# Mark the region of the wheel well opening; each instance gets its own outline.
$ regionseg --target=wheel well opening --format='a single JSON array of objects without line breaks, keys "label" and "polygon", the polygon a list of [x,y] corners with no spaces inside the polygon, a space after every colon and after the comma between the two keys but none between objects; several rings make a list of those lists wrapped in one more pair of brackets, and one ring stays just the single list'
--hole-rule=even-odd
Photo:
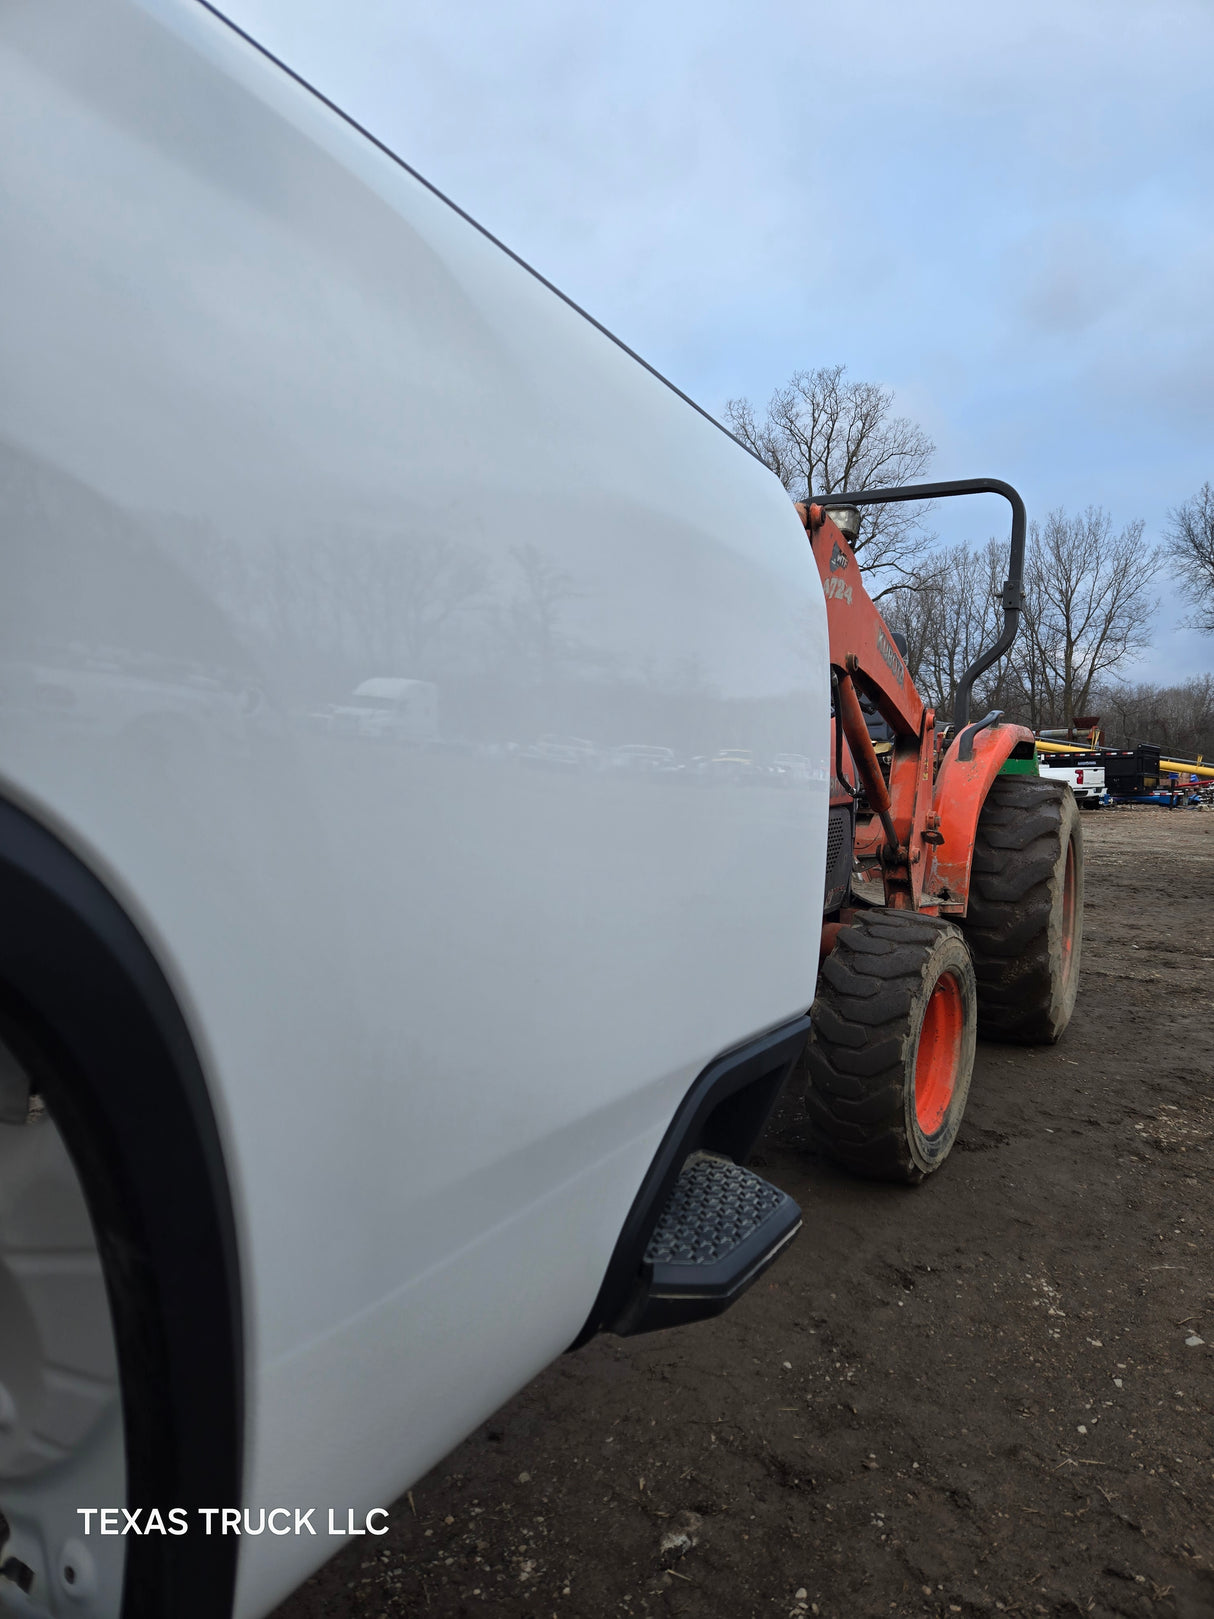
[{"label": "wheel well opening", "polygon": [[[187,1509],[241,1497],[243,1471],[243,1327],[235,1221],[219,1135],[202,1066],[171,987],[143,936],[113,894],[73,851],[25,812],[0,799],[0,1040],[10,1047],[52,1115],[78,1174],[96,1236],[117,1342],[130,1502],[142,1505],[169,1502]],[[125,1613],[169,1613],[191,1619],[227,1611],[235,1586],[236,1550],[194,1536],[164,1545],[141,1535],[127,1549]]]}]

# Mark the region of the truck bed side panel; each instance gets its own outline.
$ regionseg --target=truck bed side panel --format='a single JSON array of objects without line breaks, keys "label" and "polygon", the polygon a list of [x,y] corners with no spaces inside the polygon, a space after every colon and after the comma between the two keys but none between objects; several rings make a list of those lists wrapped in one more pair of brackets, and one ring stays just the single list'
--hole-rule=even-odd
[{"label": "truck bed side panel", "polygon": [[[591,1305],[623,1218],[680,1096],[714,1054],[805,1009],[813,998],[826,826],[826,652],[823,599],[804,533],[775,478],[423,185],[200,7],[47,0],[6,8],[0,26],[0,264],[0,790],[60,832],[111,885],[158,954],[193,1029],[215,1101],[237,1203],[248,1327],[248,1502],[382,1506],[573,1339]],[[429,740],[342,732],[331,712],[376,676],[431,683],[438,717]],[[261,1613],[336,1544],[265,1537],[242,1544],[241,1612]],[[619,745],[672,748],[683,769],[619,769]],[[809,761],[795,780],[762,769],[777,753]],[[732,749],[730,768],[691,765]]]}]

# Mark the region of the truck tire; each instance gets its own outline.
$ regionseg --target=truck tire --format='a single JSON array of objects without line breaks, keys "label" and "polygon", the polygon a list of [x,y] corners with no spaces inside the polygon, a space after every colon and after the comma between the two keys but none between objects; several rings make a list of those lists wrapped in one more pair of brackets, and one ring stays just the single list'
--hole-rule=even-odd
[{"label": "truck tire", "polygon": [[1082,838],[1078,806],[1068,783],[1023,776],[1006,776],[994,781],[979,817],[973,859],[968,914],[963,924],[977,978],[979,1031],[984,1038],[1014,1043],[1047,1044],[1057,1041],[1070,1021],[1078,991],[1082,937],[1084,880]]},{"label": "truck tire", "polygon": [[977,1013],[975,977],[965,939],[953,924],[908,912],[875,908],[858,914],[839,934],[835,948],[822,964],[807,1056],[808,1075],[807,1108],[815,1134],[836,1160],[865,1177],[916,1183],[941,1166],[954,1143],[967,1099],[975,1052]]}]

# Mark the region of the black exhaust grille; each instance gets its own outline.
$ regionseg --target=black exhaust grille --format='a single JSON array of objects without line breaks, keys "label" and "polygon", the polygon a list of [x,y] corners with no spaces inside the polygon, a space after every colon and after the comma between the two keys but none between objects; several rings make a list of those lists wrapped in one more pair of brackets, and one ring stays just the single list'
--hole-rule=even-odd
[{"label": "black exhaust grille", "polygon": [[833,873],[838,863],[846,832],[846,812],[837,810],[831,812],[829,821],[826,866],[827,874]]},{"label": "black exhaust grille", "polygon": [[852,811],[848,805],[832,806],[829,812],[824,909],[828,913],[843,905],[850,890],[853,837]]}]

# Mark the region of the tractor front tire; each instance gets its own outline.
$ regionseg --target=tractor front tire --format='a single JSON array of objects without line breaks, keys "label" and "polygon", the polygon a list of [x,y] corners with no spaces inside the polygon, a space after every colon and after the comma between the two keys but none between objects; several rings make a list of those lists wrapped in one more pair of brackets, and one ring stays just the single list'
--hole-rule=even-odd
[{"label": "tractor front tire", "polygon": [[905,911],[876,908],[859,913],[838,935],[836,946],[822,963],[807,1055],[809,1082],[806,1103],[814,1132],[833,1157],[858,1174],[875,1179],[917,1183],[941,1165],[956,1139],[968,1093],[975,1054],[977,1006],[974,972],[963,936],[953,924]]},{"label": "tractor front tire", "polygon": [[1072,789],[1066,783],[1019,775],[995,778],[979,817],[972,866],[968,913],[963,925],[977,977],[979,1031],[984,1038],[1011,1043],[1049,1044],[1058,1040],[1070,1021],[1078,991],[1082,937],[1084,880],[1081,820]]}]

